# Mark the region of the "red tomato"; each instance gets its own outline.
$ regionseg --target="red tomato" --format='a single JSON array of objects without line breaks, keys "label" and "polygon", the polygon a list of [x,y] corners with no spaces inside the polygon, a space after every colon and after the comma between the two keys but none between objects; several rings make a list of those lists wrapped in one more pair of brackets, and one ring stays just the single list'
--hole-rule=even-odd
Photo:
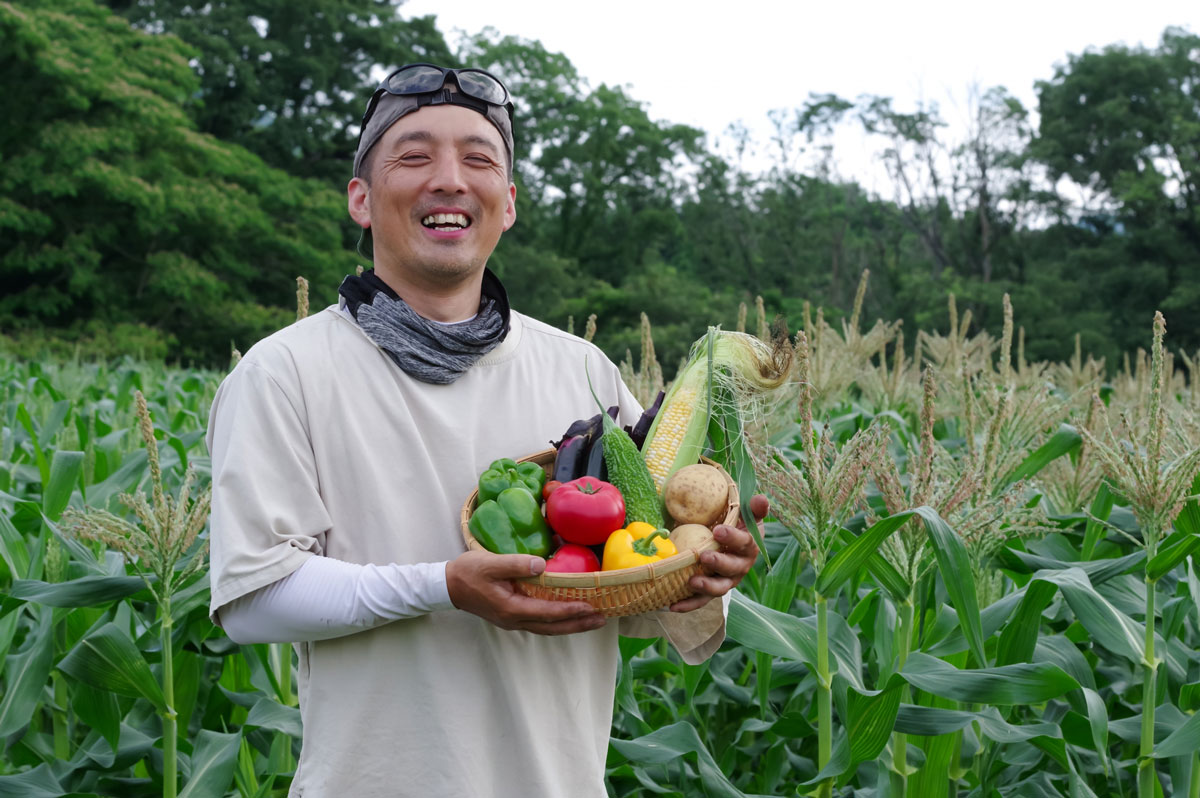
[{"label": "red tomato", "polygon": [[571,543],[565,543],[547,560],[545,571],[552,573],[578,573],[599,571],[601,567],[600,561],[596,554],[587,546]]},{"label": "red tomato", "polygon": [[546,499],[546,516],[551,528],[569,542],[590,545],[604,543],[612,532],[625,526],[625,505],[623,497],[615,486],[590,476],[586,476],[562,484]]},{"label": "red tomato", "polygon": [[544,484],[542,491],[542,497],[543,501],[548,499],[549,495],[563,483],[557,480],[549,480]]}]

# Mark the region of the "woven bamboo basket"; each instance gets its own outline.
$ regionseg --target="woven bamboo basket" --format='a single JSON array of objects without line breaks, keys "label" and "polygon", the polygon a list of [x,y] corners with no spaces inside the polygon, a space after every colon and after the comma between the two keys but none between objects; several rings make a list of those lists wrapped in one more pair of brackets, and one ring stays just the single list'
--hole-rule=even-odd
[{"label": "woven bamboo basket", "polygon": [[[584,600],[607,617],[635,615],[665,607],[694,593],[687,582],[701,570],[697,551],[689,550],[664,559],[633,568],[585,573],[547,573],[515,581],[517,589],[524,594],[537,598],[559,601]],[[701,462],[719,468],[728,485],[728,508],[721,524],[736,525],[740,510],[738,491],[731,477],[715,461],[701,457]],[[471,534],[468,523],[477,503],[477,491],[473,491],[463,506],[461,514],[461,528],[468,550],[485,550]],[[549,449],[520,458],[517,462],[536,462],[548,471],[552,468],[557,450]],[[716,549],[719,545],[712,541],[711,548]]]}]

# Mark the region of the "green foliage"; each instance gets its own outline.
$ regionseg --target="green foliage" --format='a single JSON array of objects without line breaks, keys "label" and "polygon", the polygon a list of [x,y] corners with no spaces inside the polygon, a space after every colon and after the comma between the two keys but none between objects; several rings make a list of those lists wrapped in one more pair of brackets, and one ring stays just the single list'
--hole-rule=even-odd
[{"label": "green foliage", "polygon": [[[88,0],[26,0],[3,6],[1,71],[14,106],[27,109],[0,124],[0,150],[7,164],[0,197],[0,329],[18,344],[105,354],[137,352],[223,364],[231,342],[243,350],[291,316],[291,280],[307,276],[318,308],[358,264],[342,191],[373,69],[415,59],[484,66],[503,77],[514,93],[518,221],[492,259],[518,307],[558,327],[597,314],[597,340],[615,360],[636,347],[641,310],[663,335],[668,376],[687,341],[716,319],[730,327],[741,304],[763,297],[768,318],[781,314],[793,331],[803,324],[803,305],[826,306],[831,319],[848,305],[863,270],[874,274],[863,311],[924,329],[945,328],[944,295],[953,291],[975,330],[1000,331],[999,298],[1007,292],[1018,301],[1029,360],[1065,360],[1078,331],[1084,350],[1115,368],[1122,353],[1137,347],[1144,318],[1158,308],[1172,315],[1174,344],[1189,352],[1200,348],[1200,328],[1189,311],[1200,303],[1200,283],[1187,277],[1200,254],[1195,133],[1197,125],[1195,34],[1171,28],[1155,50],[1114,47],[1072,56],[1039,86],[1040,129],[1033,130],[1028,110],[1000,86],[972,95],[969,130],[955,138],[935,104],[902,109],[889,98],[815,94],[799,110],[774,112],[778,163],[758,176],[710,152],[699,130],[651,118],[643,104],[620,87],[588,85],[565,55],[494,29],[468,35],[453,49],[436,33],[432,18],[406,18],[391,0],[189,4],[183,0],[103,0],[123,16],[109,15]],[[838,176],[834,142],[840,125],[858,125],[871,136],[894,184],[881,198]]]},{"label": "green foliage", "polygon": [[232,0],[197,5],[187,0],[101,0],[142,31],[175,35],[196,50],[194,68],[200,85],[186,108],[200,131],[252,151],[271,166],[298,176],[319,178],[339,191],[344,185],[357,136],[355,124],[378,81],[370,72],[377,63],[396,66],[413,61],[451,62],[453,57],[430,17],[402,21],[398,4],[387,0],[279,0],[244,2]]},{"label": "green foliage", "polygon": [[193,52],[173,37],[143,34],[87,0],[70,0],[69,4],[0,5],[3,75],[12,82],[11,101],[28,112],[10,117],[0,141],[6,163],[0,231],[0,324],[9,329],[68,328],[80,336],[80,319],[108,327],[142,323],[160,330],[173,356],[215,363],[227,358],[231,340],[247,345],[284,322],[293,277],[305,273],[330,292],[355,261],[341,246],[342,200],[331,189],[270,169],[244,149],[197,132],[183,109],[198,83],[187,63]]},{"label": "green foliage", "polygon": [[[827,463],[854,462],[855,431],[886,422],[892,445],[873,449],[865,467],[886,459],[909,486],[933,481],[944,516],[926,506],[882,514],[881,471],[875,468],[857,506],[830,517],[825,564],[778,520],[768,520],[763,543],[773,565],[760,561],[732,597],[725,645],[703,666],[685,665],[664,641],[624,638],[606,779],[615,795],[794,795],[815,787],[846,796],[888,783],[891,794],[1134,794],[1141,760],[1166,794],[1183,794],[1197,769],[1196,672],[1200,642],[1200,584],[1193,564],[1200,527],[1199,479],[1184,473],[1200,452],[1200,431],[1186,423],[1196,387],[1172,396],[1118,383],[1108,398],[1137,419],[1165,417],[1155,436],[1122,438],[1117,447],[1156,450],[1167,423],[1188,445],[1169,489],[1155,494],[1164,506],[1183,506],[1153,557],[1132,507],[1142,498],[1120,481],[1101,483],[1081,500],[1092,512],[1055,516],[1052,531],[1015,534],[1016,511],[984,521],[942,502],[955,468],[972,464],[953,390],[941,397],[924,430],[912,402],[885,410],[870,403],[863,388],[874,367],[865,352],[873,335],[812,325],[811,377],[826,382],[827,349],[855,370],[844,390],[855,410],[836,397],[789,399],[778,452],[808,479],[816,479],[818,439]],[[104,510],[136,520],[116,497],[143,489],[170,507],[194,473],[198,497],[209,472],[202,431],[220,374],[131,361],[46,363],[0,356],[0,730],[8,741],[0,757],[0,795],[164,795],[171,728],[178,728],[182,796],[283,796],[291,780],[301,734],[291,647],[235,646],[209,620],[207,579],[183,572],[167,607],[137,574],[145,570],[98,543],[63,534],[83,509]],[[978,336],[957,341],[965,357],[978,357],[976,425],[996,435],[1004,474],[1021,476],[1022,502],[1039,503],[1051,482],[1072,477],[1052,467],[1081,468],[1097,451],[1060,422],[1082,423],[1078,410],[1061,403],[1025,448],[1016,448],[1017,429],[988,423],[991,383],[1007,373],[1020,413],[1037,416],[1028,399],[1046,375],[1016,366],[1005,373],[977,354]],[[899,576],[882,541],[911,532],[918,515],[926,546],[913,580]],[[861,470],[832,467],[821,486],[835,502],[864,479]],[[136,392],[144,391],[153,422],[137,433]],[[973,561],[981,533],[999,541],[979,566]],[[911,456],[898,442],[919,440],[937,454],[928,458]],[[1140,724],[1147,696],[1156,703],[1150,738]],[[1160,663],[1148,680],[1144,663],[1149,640]],[[981,578],[995,587],[994,600],[978,601]],[[157,464],[140,445],[148,440],[157,450]],[[921,335],[936,358],[935,336]]]}]

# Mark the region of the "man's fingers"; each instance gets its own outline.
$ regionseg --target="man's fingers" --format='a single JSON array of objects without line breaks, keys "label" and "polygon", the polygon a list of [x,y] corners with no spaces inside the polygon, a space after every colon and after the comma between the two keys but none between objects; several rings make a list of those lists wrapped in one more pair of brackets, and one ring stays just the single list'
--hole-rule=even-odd
[{"label": "man's fingers", "polygon": [[483,564],[481,570],[487,577],[497,579],[516,579],[539,575],[545,570],[545,559],[536,556],[519,554],[505,554],[489,557]]},{"label": "man's fingers", "polygon": [[752,551],[757,552],[757,548],[752,535],[744,528],[725,525],[719,525],[713,529],[713,537],[721,546],[722,551],[748,554]]},{"label": "man's fingers", "polygon": [[604,626],[607,619],[602,615],[594,614],[583,618],[579,618],[563,621],[526,621],[513,628],[541,635],[564,635],[595,630]]},{"label": "man's fingers", "polygon": [[756,494],[751,498],[750,505],[751,511],[757,521],[761,521],[766,517],[769,512],[769,500],[764,494]]},{"label": "man's fingers", "polygon": [[506,606],[502,612],[517,622],[532,620],[554,622],[596,615],[597,611],[585,601],[554,601],[527,596],[515,591],[511,596],[505,599]]},{"label": "man's fingers", "polygon": [[673,612],[689,612],[703,607],[713,599],[713,595],[699,594],[683,599],[673,604],[668,608]]},{"label": "man's fingers", "polygon": [[734,578],[702,574],[691,576],[688,584],[697,594],[709,598],[723,595],[733,589],[740,581],[740,577]]}]

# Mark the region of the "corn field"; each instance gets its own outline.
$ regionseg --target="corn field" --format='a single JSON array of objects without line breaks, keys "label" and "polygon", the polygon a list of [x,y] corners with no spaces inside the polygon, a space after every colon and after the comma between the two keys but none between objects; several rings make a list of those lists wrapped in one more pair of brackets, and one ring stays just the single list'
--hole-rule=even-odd
[{"label": "corn field", "polygon": [[[1200,578],[1193,556],[1200,548],[1200,428],[1199,353],[1171,352],[1164,318],[1146,319],[1146,347],[1111,367],[1078,351],[1067,363],[1025,362],[1022,331],[1006,301],[1002,337],[975,332],[949,303],[946,332],[906,332],[883,320],[863,330],[860,292],[853,313],[835,328],[817,308],[794,336],[770,329],[760,302],[754,332],[792,350],[793,373],[785,388],[745,411],[757,488],[772,500],[761,560],[733,596],[725,645],[704,665],[686,666],[663,641],[623,638],[606,785],[613,796],[1200,796]],[[206,553],[209,462],[203,439],[209,405],[222,375],[134,361],[38,363],[0,357],[0,797],[113,796],[283,796],[286,792],[302,739],[292,649],[277,645],[237,646],[209,621]],[[643,351],[621,363],[626,381],[645,404],[664,386],[648,321],[643,321]]]}]

